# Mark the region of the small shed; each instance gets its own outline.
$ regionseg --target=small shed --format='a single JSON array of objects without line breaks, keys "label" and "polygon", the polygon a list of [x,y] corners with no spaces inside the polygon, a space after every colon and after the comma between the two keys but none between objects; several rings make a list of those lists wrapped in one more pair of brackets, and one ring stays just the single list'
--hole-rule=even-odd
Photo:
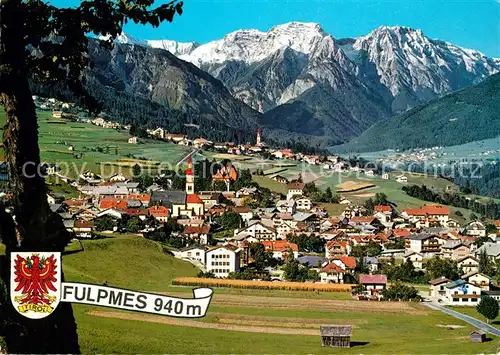
[{"label": "small shed", "polygon": [[341,347],[346,348],[350,347],[351,338],[352,332],[352,325],[321,325],[320,330],[322,342],[322,346],[337,347]]},{"label": "small shed", "polygon": [[471,342],[480,343],[486,341],[486,334],[483,330],[479,329],[475,330],[470,333],[470,338]]}]

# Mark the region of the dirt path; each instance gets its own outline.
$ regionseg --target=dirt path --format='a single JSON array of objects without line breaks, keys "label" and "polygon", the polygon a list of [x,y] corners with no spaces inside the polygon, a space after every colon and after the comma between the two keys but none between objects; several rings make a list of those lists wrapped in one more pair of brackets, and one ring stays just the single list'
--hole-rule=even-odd
[{"label": "dirt path", "polygon": [[277,334],[300,335],[310,335],[319,336],[319,325],[317,329],[302,329],[284,328],[265,326],[258,326],[227,324],[210,323],[191,320],[170,318],[163,316],[148,315],[101,311],[90,311],[86,313],[89,315],[108,318],[142,321],[156,323],[182,326],[200,328],[224,330],[257,333]]},{"label": "dirt path", "polygon": [[[268,308],[281,309],[302,309],[334,312],[379,313],[402,314],[421,314],[423,315],[428,313],[427,309],[419,305],[405,302],[389,302],[367,301],[345,300],[310,299],[300,298],[274,297],[241,295],[219,294],[215,291],[211,304],[220,306],[231,307],[260,308],[264,309]],[[168,292],[164,293],[158,292],[164,294],[171,296],[180,296],[186,297],[185,293]]]}]

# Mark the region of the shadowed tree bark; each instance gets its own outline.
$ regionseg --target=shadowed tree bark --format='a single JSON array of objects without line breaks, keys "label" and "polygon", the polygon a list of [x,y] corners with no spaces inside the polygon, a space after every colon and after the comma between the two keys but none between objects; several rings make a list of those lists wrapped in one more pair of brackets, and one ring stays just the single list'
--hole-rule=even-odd
[{"label": "shadowed tree bark", "polygon": [[[86,33],[91,33],[108,36],[108,46],[121,33],[123,24],[129,19],[137,23],[159,25],[163,20],[171,21],[176,13],[181,13],[182,3],[175,1],[151,9],[154,0],[103,0],[83,1],[80,6],[69,9],[59,9],[37,0],[0,0],[0,104],[4,106],[7,120],[3,136],[5,158],[8,164],[10,189],[13,195],[12,202],[14,220],[11,215],[5,212],[5,206],[0,205],[0,234],[2,242],[6,245],[6,256],[0,261],[0,276],[10,294],[10,253],[18,251],[63,251],[70,238],[59,215],[52,213],[47,202],[45,181],[40,171],[40,152],[38,144],[38,129],[36,113],[28,79],[64,82],[91,105],[93,101],[87,97],[79,76],[88,64]],[[4,337],[9,353],[80,353],[77,329],[71,304],[61,302],[50,316],[39,320],[32,320],[18,314],[9,300],[0,300],[0,336]],[[19,234],[20,244],[16,233],[16,228]]]}]

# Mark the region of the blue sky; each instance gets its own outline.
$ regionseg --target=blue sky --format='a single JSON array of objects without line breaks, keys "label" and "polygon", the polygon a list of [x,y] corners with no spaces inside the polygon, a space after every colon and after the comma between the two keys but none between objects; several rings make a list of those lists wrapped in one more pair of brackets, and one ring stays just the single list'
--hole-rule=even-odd
[{"label": "blue sky", "polygon": [[[173,23],[162,24],[159,28],[130,24],[125,27],[125,32],[139,39],[170,39],[180,41],[193,41],[204,43],[221,38],[227,33],[244,28],[254,28],[266,31],[274,25],[292,21],[315,22],[320,23],[324,30],[337,38],[358,36],[366,34],[376,27],[383,25],[402,25],[422,29],[428,37],[442,39],[463,47],[477,49],[489,56],[500,57],[500,0],[424,0],[386,0],[382,1],[360,0],[184,0],[184,14],[176,18]],[[51,0],[52,5],[63,6],[78,4],[78,0]]]}]

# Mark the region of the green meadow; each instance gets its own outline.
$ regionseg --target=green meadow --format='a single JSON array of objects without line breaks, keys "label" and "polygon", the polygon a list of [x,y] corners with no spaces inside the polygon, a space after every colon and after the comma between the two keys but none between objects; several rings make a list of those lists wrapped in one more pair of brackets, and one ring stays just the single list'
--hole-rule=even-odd
[{"label": "green meadow", "polygon": [[[125,160],[132,156],[143,162],[144,167],[154,173],[159,167],[166,168],[174,166],[192,150],[188,147],[182,146],[150,139],[143,139],[141,144],[128,144],[129,132],[105,128],[89,124],[63,119],[54,120],[49,111],[38,111],[39,137],[39,143],[42,161],[56,163],[60,166],[62,174],[75,178],[83,171],[90,170],[100,175],[109,176],[120,172],[129,177],[132,173],[131,163],[125,164]],[[4,126],[5,114],[2,110],[0,114],[0,126]],[[144,160],[153,161],[160,164],[149,164]],[[0,155],[0,161],[4,158],[2,149]]]}]

